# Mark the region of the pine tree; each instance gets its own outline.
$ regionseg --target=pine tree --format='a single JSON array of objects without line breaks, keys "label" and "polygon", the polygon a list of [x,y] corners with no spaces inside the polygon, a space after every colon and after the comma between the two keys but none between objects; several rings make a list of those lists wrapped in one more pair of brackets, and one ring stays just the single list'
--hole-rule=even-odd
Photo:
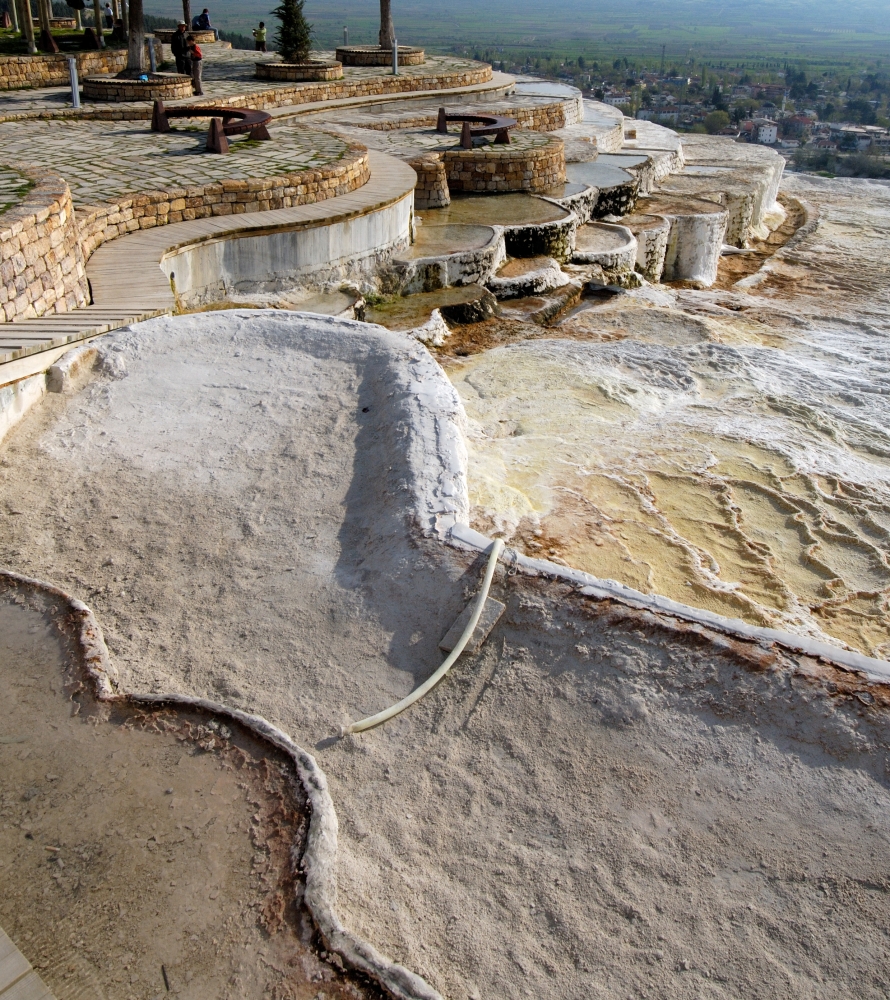
[{"label": "pine tree", "polygon": [[311,45],[312,26],[308,24],[303,14],[304,0],[282,0],[281,4],[271,14],[280,20],[280,25],[275,37],[275,44],[285,63],[298,63],[307,61]]}]

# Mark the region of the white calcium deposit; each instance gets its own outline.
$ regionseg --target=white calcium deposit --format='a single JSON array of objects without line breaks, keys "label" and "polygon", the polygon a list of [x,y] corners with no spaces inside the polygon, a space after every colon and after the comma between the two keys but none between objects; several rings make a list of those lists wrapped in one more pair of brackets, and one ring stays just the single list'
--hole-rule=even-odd
[{"label": "white calcium deposit", "polygon": [[784,190],[817,205],[822,216],[816,229],[781,252],[740,291],[629,295],[572,315],[549,339],[520,342],[466,359],[450,371],[470,421],[470,490],[479,529],[501,529],[531,555],[560,559],[587,572],[757,624],[785,628],[884,657],[890,652],[890,567],[890,354],[886,244],[890,220],[890,187],[868,182],[789,177]]}]

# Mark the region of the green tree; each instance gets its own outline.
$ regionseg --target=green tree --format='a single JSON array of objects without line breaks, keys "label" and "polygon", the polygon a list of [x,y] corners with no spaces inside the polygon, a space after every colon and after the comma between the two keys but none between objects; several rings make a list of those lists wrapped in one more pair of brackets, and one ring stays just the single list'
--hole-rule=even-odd
[{"label": "green tree", "polygon": [[281,4],[271,12],[281,23],[275,37],[275,45],[286,63],[299,63],[307,60],[311,46],[312,26],[308,24],[303,14],[304,0],[282,0]]},{"label": "green tree", "polygon": [[724,111],[717,110],[708,114],[704,120],[704,124],[706,131],[710,134],[716,134],[730,125],[730,117],[728,113]]}]

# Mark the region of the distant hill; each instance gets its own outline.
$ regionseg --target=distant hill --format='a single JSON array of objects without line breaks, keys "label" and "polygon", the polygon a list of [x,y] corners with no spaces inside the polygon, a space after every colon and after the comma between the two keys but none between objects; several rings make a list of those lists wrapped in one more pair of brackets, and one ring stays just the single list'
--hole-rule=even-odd
[{"label": "distant hill", "polygon": [[[669,55],[679,56],[688,52],[700,58],[734,58],[750,52],[797,58],[843,52],[885,54],[890,37],[890,4],[885,0],[776,0],[725,0],[721,3],[708,0],[549,0],[451,0],[446,4],[431,0],[393,0],[396,30],[405,41],[448,50],[456,46],[520,48],[558,46],[627,48],[627,55],[646,54],[665,43]],[[306,15],[315,28],[317,46],[329,47],[342,39],[343,24],[348,25],[351,42],[375,42],[379,4],[372,0],[306,0]],[[215,25],[243,33],[261,19],[268,20],[275,0],[207,0]],[[182,13],[178,0],[147,0],[146,13],[174,17]]]}]

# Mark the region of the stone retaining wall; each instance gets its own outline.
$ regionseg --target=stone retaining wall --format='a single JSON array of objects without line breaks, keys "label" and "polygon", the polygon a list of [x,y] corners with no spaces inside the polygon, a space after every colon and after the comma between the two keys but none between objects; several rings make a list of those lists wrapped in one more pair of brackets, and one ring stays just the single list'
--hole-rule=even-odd
[{"label": "stone retaining wall", "polygon": [[456,191],[488,193],[517,191],[544,192],[566,181],[563,141],[552,137],[548,142],[531,148],[515,149],[510,146],[493,145],[469,150],[448,150],[443,155],[449,190]]},{"label": "stone retaining wall", "polygon": [[418,180],[415,189],[414,200],[415,208],[419,210],[447,206],[451,202],[446,171],[441,154],[437,153],[428,153],[408,161],[410,166],[417,172]]},{"label": "stone retaining wall", "polygon": [[[7,90],[65,85],[69,83],[68,58],[67,54],[43,54],[30,56],[0,56],[0,91]],[[79,76],[106,74],[116,74],[125,68],[127,60],[127,50],[107,49],[99,51],[87,51],[76,53]],[[161,44],[155,38],[154,42],[157,61],[162,62]]]},{"label": "stone retaining wall", "polygon": [[[336,82],[296,84],[243,93],[232,97],[214,99],[214,107],[247,107],[262,109],[356,97],[389,95],[415,91],[434,91],[475,85],[491,81],[492,72],[490,65],[481,65],[473,69],[456,72],[416,76],[394,76],[390,74]],[[0,111],[0,122],[36,119],[146,120],[151,118],[151,107],[147,102],[144,107],[76,110],[30,111],[4,114]],[[67,62],[65,65],[65,80],[67,80]]]},{"label": "stone retaining wall", "polygon": [[128,79],[119,79],[113,76],[107,77],[86,77],[82,83],[82,94],[84,99],[102,102],[122,102],[162,100],[166,101],[186,99],[193,95],[192,77],[179,74],[156,74],[145,82]]},{"label": "stone retaining wall", "polygon": [[69,187],[60,176],[23,167],[21,172],[33,177],[38,182],[22,202],[0,216],[0,323],[37,317],[48,313],[68,311],[88,304],[89,294],[82,250]]},{"label": "stone retaining wall", "polygon": [[[392,64],[392,50],[381,49],[377,46],[341,46],[336,49],[335,57],[345,65],[354,66],[386,66]],[[425,64],[425,51],[421,48],[398,45],[398,52],[399,66],[411,66]]]},{"label": "stone retaining wall", "polygon": [[[505,109],[499,106],[496,112],[488,112],[516,119],[520,127],[531,130],[548,132],[561,129],[577,121],[578,110],[576,101],[570,99],[563,101],[556,101],[550,104],[535,106],[523,106]],[[437,123],[437,114],[426,114],[409,117],[402,117],[376,122],[357,122],[355,126],[377,131],[392,131],[400,129],[434,127]]]},{"label": "stone retaining wall", "polygon": [[[186,35],[193,35],[199,46],[216,43],[216,38],[213,30],[187,30]],[[153,33],[158,40],[164,44],[170,45],[173,36],[176,32],[176,28],[161,28],[153,30]]]},{"label": "stone retaining wall", "polygon": [[81,210],[79,220],[83,251],[86,259],[103,243],[136,230],[214,216],[266,211],[315,203],[356,190],[370,179],[369,157],[366,147],[354,144],[337,163],[322,168],[275,177],[245,180],[229,180],[205,185],[142,193],[108,205],[104,204]]},{"label": "stone retaining wall", "polygon": [[255,67],[255,76],[259,79],[263,79],[279,81],[330,81],[343,79],[343,70],[341,62],[316,62],[310,61],[302,63],[288,63],[256,62]]}]

